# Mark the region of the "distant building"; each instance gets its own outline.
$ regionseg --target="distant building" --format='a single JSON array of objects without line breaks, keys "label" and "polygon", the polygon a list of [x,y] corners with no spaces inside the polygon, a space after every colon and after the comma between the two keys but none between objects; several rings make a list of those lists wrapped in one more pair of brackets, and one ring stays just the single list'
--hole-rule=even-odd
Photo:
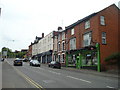
[{"label": "distant building", "polygon": [[32,48],[31,46],[32,50],[32,56],[34,59],[35,55],[36,57],[39,52],[38,49],[39,48],[38,44],[39,40],[41,40],[44,36],[44,34],[42,34],[42,37],[37,37],[37,35],[33,43],[32,44]]},{"label": "distant building", "polygon": [[21,49],[21,52],[27,52],[29,50],[27,49]]},{"label": "distant building", "polygon": [[38,53],[38,55],[37,53],[39,60],[43,63],[48,63],[52,61],[52,57],[54,42],[53,44],[54,41],[53,36],[54,38],[55,31],[53,31],[51,32],[45,36],[45,37],[40,40],[39,39],[38,45],[38,49],[37,47]]},{"label": "distant building", "polygon": [[66,53],[65,48],[65,30],[64,30],[60,27],[58,27],[58,33],[57,37],[58,35],[57,45],[58,49],[57,47],[57,55],[58,53],[57,60],[63,65],[65,65],[65,51]]}]

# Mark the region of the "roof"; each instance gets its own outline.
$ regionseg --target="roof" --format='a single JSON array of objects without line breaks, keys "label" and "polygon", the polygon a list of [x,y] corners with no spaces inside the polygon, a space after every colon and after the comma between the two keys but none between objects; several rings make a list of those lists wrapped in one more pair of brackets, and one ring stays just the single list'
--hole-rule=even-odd
[{"label": "roof", "polygon": [[98,13],[93,13],[88,16],[82,19],[81,19],[74,23],[64,28],[67,30],[70,29],[84,21],[90,20],[89,19],[97,14]]},{"label": "roof", "polygon": [[88,20],[92,17],[106,9],[112,6],[115,6],[119,11],[120,9],[114,4],[111,5],[103,9],[98,12],[90,14],[91,15],[84,17],[86,18],[81,19],[74,23],[64,28],[67,30],[70,29],[79,24],[83,22],[83,21],[87,21]]}]

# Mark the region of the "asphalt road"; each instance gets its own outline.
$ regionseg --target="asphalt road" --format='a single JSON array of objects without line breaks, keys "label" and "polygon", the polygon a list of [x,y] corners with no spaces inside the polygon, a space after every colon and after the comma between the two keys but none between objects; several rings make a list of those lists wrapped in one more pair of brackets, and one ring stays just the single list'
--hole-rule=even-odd
[{"label": "asphalt road", "polygon": [[69,70],[59,69],[48,68],[47,66],[43,65],[40,66],[42,67],[35,67],[29,66],[29,63],[24,61],[23,66],[13,66],[13,61],[12,59],[8,59],[8,60],[2,63],[2,88],[118,88],[118,79],[116,78],[112,78],[108,77],[98,76],[90,74],[81,73],[77,72],[73,72]]}]

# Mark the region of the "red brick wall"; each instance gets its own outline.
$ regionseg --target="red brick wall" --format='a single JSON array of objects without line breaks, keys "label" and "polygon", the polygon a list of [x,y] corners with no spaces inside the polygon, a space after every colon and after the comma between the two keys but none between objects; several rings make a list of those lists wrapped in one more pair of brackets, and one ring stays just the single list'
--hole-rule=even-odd
[{"label": "red brick wall", "polygon": [[[112,5],[113,6],[109,7],[106,9],[102,11],[98,14],[98,17],[100,17],[100,15],[106,16],[105,17],[105,24],[107,25],[103,26],[99,25],[99,35],[100,49],[101,61],[101,65],[102,63],[104,67],[105,66],[106,69],[108,67],[104,65],[107,63],[104,61],[104,59],[113,53],[117,52],[119,51],[118,46],[118,39],[119,37],[117,36],[120,35],[119,33],[118,35],[118,9],[117,10],[116,6]],[[102,44],[102,40],[101,35],[102,32],[106,32],[106,40],[107,44],[105,45]]]},{"label": "red brick wall", "polygon": [[[104,60],[105,58],[115,52],[120,52],[120,43],[117,42],[120,41],[120,20],[119,23],[119,33],[118,30],[118,9],[115,5],[111,5],[111,6],[106,8],[101,11],[96,15],[95,16],[90,18],[89,21],[90,19],[90,28],[86,29],[85,28],[85,22],[83,22],[78,25],[74,26],[75,35],[71,35],[71,29],[67,30],[67,34],[66,37],[68,42],[68,40],[70,41],[70,38],[75,37],[76,37],[76,49],[82,48],[83,46],[83,36],[85,32],[92,31],[92,38],[93,42],[97,42],[100,43],[100,53],[101,63],[102,65],[100,66],[106,66],[101,68],[108,68],[106,64],[107,64]],[[102,32],[106,32],[107,38],[106,36],[107,41],[106,39],[107,44],[106,45],[102,45]],[[100,17],[102,14],[105,18],[105,24],[106,24],[105,26],[101,26],[100,23]],[[66,45],[66,50],[70,50],[70,42],[67,44]],[[119,17],[120,19],[120,16]]]}]

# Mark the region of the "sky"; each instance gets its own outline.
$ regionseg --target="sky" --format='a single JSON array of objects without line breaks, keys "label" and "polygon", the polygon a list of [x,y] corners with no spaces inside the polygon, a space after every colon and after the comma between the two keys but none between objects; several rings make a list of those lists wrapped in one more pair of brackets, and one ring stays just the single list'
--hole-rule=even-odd
[{"label": "sky", "polygon": [[0,52],[2,47],[7,47],[11,49],[12,49],[12,51],[24,49],[28,49],[28,46],[34,41],[36,36],[41,37],[43,32],[45,36],[46,35],[53,31],[57,31],[58,26],[61,26],[64,30],[65,28],[65,27],[70,25],[79,20],[95,12],[97,12],[107,7],[112,4],[118,5],[119,0],[0,0],[0,8],[2,8],[1,12],[0,21]]}]

